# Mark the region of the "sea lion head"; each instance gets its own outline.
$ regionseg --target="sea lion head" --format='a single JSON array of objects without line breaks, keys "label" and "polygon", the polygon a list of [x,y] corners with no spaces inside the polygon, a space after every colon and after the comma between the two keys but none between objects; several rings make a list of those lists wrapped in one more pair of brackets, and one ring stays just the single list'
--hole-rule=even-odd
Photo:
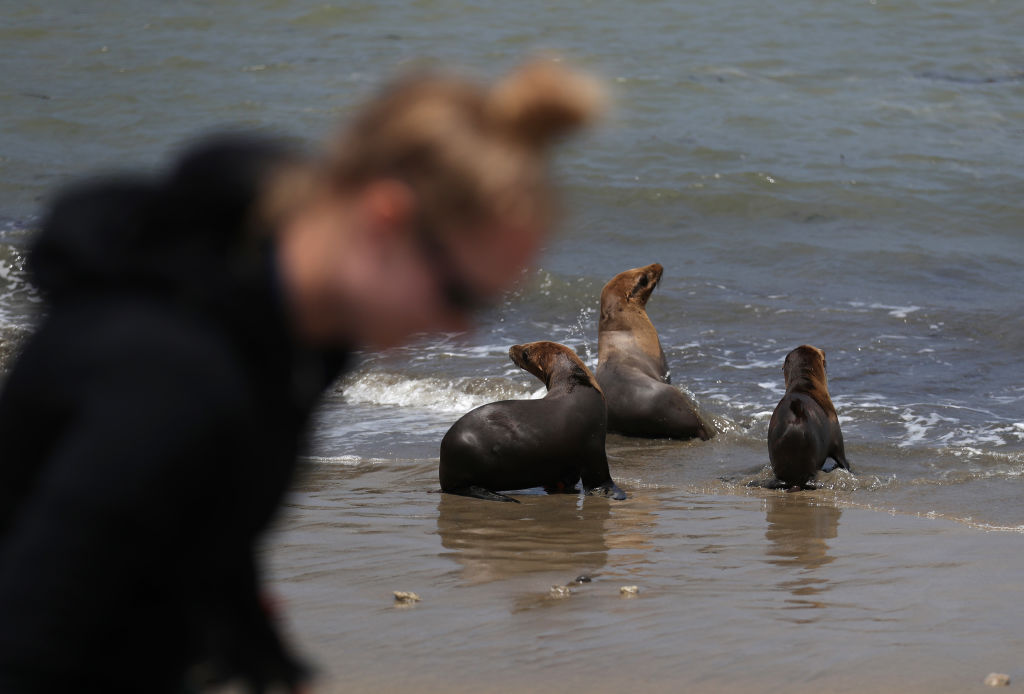
[{"label": "sea lion head", "polygon": [[550,341],[538,341],[524,344],[513,345],[509,350],[509,356],[516,365],[537,377],[550,389],[554,379],[564,376],[579,383],[591,386],[600,393],[601,390],[590,371],[574,351],[562,344]]},{"label": "sea lion head", "polygon": [[783,369],[786,390],[798,385],[805,389],[821,388],[827,394],[826,356],[824,351],[811,345],[802,345],[789,352],[786,356]]},{"label": "sea lion head", "polygon": [[628,270],[615,275],[603,288],[601,294],[600,329],[618,329],[617,324],[622,323],[623,328],[628,326],[631,318],[639,314],[646,316],[646,304],[662,276],[663,268],[658,262],[647,266]]}]

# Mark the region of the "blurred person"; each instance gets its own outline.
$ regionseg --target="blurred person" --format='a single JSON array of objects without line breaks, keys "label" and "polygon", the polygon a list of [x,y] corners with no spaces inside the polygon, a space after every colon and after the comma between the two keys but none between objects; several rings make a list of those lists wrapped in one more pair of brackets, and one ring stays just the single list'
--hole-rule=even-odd
[{"label": "blurred person", "polygon": [[553,223],[553,197],[545,170],[549,145],[592,117],[599,97],[591,80],[554,62],[534,61],[490,87],[435,71],[399,79],[362,109],[324,156],[302,157],[280,143],[246,136],[224,136],[193,146],[165,176],[126,176],[81,184],[64,191],[53,204],[30,253],[29,270],[47,300],[43,319],[7,378],[0,402],[0,641],[0,692],[187,692],[229,680],[257,693],[273,686],[296,692],[308,678],[306,669],[284,644],[262,599],[255,547],[290,484],[311,411],[322,392],[345,368],[354,349],[384,349],[422,332],[465,329],[473,310],[497,301],[533,259]]}]

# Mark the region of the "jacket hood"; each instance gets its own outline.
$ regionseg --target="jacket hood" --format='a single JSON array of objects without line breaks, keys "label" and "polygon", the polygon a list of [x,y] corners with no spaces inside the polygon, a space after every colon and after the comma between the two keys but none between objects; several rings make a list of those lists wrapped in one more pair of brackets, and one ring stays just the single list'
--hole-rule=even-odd
[{"label": "jacket hood", "polygon": [[73,185],[57,196],[31,249],[28,266],[36,284],[52,303],[69,295],[123,288],[207,293],[216,284],[226,268],[262,235],[253,226],[253,212],[264,182],[273,169],[296,156],[283,143],[247,136],[223,136],[202,142],[188,150],[166,176],[122,175]]}]

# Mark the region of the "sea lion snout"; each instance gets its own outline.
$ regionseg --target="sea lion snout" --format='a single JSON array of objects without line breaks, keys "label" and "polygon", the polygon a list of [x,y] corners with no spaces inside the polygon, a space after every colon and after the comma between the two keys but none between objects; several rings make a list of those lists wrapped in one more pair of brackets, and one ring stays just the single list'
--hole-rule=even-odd
[{"label": "sea lion snout", "polygon": [[552,361],[557,355],[562,353],[567,349],[560,344],[548,341],[541,341],[514,345],[509,349],[509,356],[516,365],[540,379],[543,383],[548,384]]},{"label": "sea lion snout", "polygon": [[646,316],[646,303],[662,278],[663,266],[657,262],[646,266],[627,270],[619,273],[606,283],[601,292],[601,313],[600,320],[607,328],[618,322],[650,321]]},{"label": "sea lion snout", "polygon": [[513,345],[509,350],[509,356],[516,365],[535,376],[550,388],[553,382],[568,378],[592,387],[600,393],[601,389],[593,375],[574,351],[568,347],[559,343],[550,341],[538,341],[529,343]]},{"label": "sea lion snout", "polygon": [[520,368],[527,369],[526,365],[529,360],[529,352],[525,347],[525,345],[516,344],[511,346],[508,353],[511,360]]},{"label": "sea lion snout", "polygon": [[627,292],[627,298],[637,301],[641,306],[645,306],[651,295],[658,284],[663,274],[663,266],[658,263],[654,263],[645,267],[632,269],[620,274],[629,278],[631,282]]}]

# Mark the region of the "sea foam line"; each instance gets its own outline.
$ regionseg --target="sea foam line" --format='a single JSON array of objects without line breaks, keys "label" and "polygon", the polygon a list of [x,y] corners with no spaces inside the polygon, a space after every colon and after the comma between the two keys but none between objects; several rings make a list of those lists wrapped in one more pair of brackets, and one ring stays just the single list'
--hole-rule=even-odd
[{"label": "sea foam line", "polygon": [[407,377],[383,373],[368,372],[345,380],[340,387],[341,394],[348,402],[358,404],[406,407],[442,412],[464,412],[494,401],[510,399],[532,399],[543,397],[546,391],[543,386],[532,392],[505,379],[477,379],[463,378],[450,380],[430,377]]}]

